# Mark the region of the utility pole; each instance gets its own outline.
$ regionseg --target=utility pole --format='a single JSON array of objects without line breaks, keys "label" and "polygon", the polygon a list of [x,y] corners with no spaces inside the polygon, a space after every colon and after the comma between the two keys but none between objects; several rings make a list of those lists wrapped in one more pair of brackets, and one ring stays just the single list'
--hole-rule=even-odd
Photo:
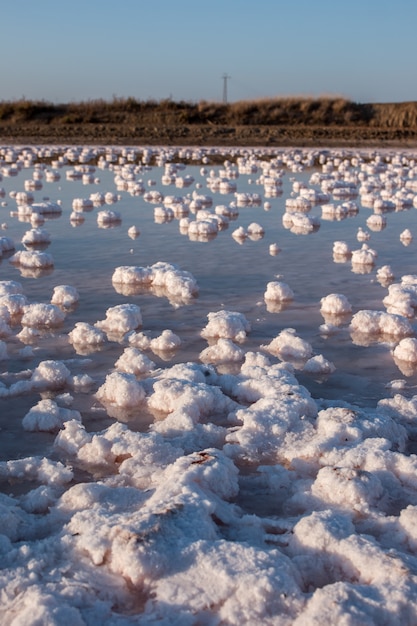
[{"label": "utility pole", "polygon": [[223,81],[223,103],[227,104],[228,99],[227,98],[227,80],[231,78],[231,76],[230,76],[225,73],[224,73],[222,77]]}]

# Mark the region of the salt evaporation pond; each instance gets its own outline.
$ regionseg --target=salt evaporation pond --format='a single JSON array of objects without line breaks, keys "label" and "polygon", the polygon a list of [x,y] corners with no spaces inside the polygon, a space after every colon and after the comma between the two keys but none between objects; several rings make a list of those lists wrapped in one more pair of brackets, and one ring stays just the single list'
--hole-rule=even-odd
[{"label": "salt evaporation pond", "polygon": [[0,484],[1,623],[5,625],[188,624],[417,624],[417,429],[416,248],[417,226],[417,157],[410,151],[212,149],[53,147],[6,147],[1,148],[0,381]]}]

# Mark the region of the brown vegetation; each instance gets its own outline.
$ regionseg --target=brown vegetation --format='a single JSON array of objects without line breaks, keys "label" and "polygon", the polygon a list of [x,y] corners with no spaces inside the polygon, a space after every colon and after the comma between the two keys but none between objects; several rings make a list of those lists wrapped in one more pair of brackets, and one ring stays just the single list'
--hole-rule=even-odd
[{"label": "brown vegetation", "polygon": [[331,143],[346,144],[400,142],[417,143],[417,102],[360,104],[341,98],[283,98],[225,103],[201,101],[197,103],[170,100],[142,101],[130,98],[115,98],[111,101],[91,100],[77,103],[55,104],[43,101],[22,100],[10,102],[0,102],[0,139],[9,142],[67,142],[176,144],[233,145],[287,145],[293,143],[304,145]]}]

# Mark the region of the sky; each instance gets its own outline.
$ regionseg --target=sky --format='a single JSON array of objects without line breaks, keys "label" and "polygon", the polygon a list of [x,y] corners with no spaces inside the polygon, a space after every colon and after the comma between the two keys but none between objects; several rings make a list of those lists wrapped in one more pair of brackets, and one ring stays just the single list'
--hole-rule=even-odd
[{"label": "sky", "polygon": [[23,98],[58,103],[131,97],[141,100],[223,101],[225,86],[227,102],[296,96],[308,97],[337,96],[360,102],[397,102],[417,100],[417,0],[207,0],[57,0],[0,0],[1,35],[0,60],[0,102]]}]

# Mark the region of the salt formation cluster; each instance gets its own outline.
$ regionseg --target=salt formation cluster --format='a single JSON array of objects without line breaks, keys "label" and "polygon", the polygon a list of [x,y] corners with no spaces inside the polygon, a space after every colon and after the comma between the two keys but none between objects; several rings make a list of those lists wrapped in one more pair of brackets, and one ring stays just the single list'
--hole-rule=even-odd
[{"label": "salt formation cluster", "polygon": [[[100,147],[5,147],[0,148],[0,176],[15,207],[7,218],[14,237],[0,237],[0,403],[0,455],[0,622],[9,625],[220,625],[311,626],[319,624],[414,626],[417,622],[417,470],[416,443],[417,394],[417,278],[399,256],[413,254],[412,229],[399,228],[396,236],[385,238],[397,216],[417,206],[417,156],[397,152],[309,150]],[[98,185],[101,177],[113,185],[82,198],[79,191],[71,194],[72,212],[62,210],[60,202],[36,198],[43,185]],[[87,267],[67,242],[86,227],[100,230],[107,250]],[[134,214],[139,226],[117,231],[129,201],[151,215]],[[43,230],[40,222],[62,217],[72,235],[56,246],[57,222]],[[319,266],[300,241],[316,237],[323,220]],[[283,194],[289,174],[289,196],[283,203],[278,240],[274,200]],[[383,367],[406,377],[384,379],[384,394],[374,380]],[[220,244],[210,258],[199,251],[227,236],[227,258]],[[344,236],[334,241],[327,234],[344,222]],[[149,241],[151,228],[167,230],[155,244]],[[182,196],[158,190],[158,183],[185,191]],[[55,244],[56,258],[35,248]],[[261,211],[266,224],[261,227],[251,213]],[[120,202],[120,211],[96,210]],[[199,164],[189,175],[184,171],[188,162]],[[242,180],[261,192],[241,190]],[[142,265],[125,262],[126,258],[140,258]],[[181,266],[164,259],[183,259]],[[195,247],[188,257],[183,246]]]}]

